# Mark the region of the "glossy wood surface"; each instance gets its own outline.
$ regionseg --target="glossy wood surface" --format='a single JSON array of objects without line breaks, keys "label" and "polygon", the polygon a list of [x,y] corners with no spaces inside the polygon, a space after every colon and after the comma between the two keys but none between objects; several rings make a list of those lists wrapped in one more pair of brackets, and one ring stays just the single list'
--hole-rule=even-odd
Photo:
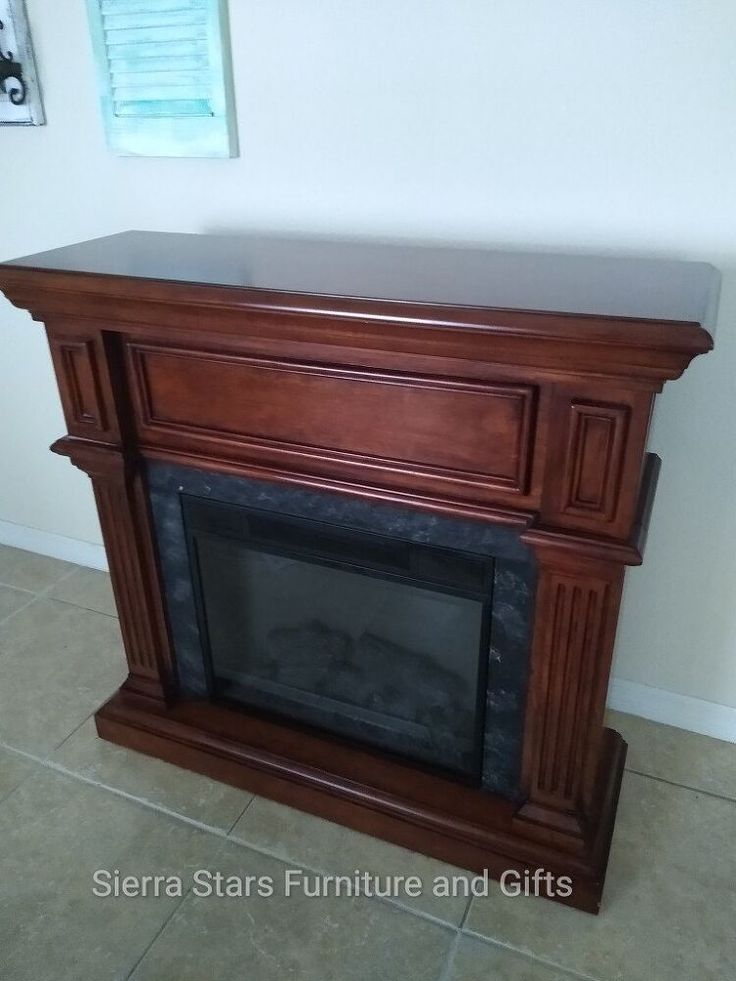
[{"label": "glossy wood surface", "polygon": [[[128,233],[0,266],[0,289],[46,325],[69,434],[53,446],[92,477],[130,671],[127,682],[97,716],[99,732],[107,738],[475,870],[545,868],[574,877],[573,904],[595,912],[600,900],[625,751],[621,738],[603,728],[603,716],[625,566],[641,562],[659,465],[645,450],[655,393],[713,345],[709,332],[718,298],[718,276],[703,264],[508,254],[480,250]],[[514,804],[339,740],[310,735],[300,728],[185,700],[178,691],[145,486],[145,460],[166,459],[203,469],[294,483],[438,512],[515,525],[536,556],[539,572],[524,731],[521,799]]]},{"label": "glossy wood surface", "polygon": [[206,235],[130,231],[15,260],[5,265],[59,272],[68,272],[291,293],[391,300],[448,305],[465,305],[524,311],[563,312],[588,316],[675,321],[712,327],[718,283],[718,272],[708,264],[661,260],[500,251],[487,249],[389,244],[355,240]]}]

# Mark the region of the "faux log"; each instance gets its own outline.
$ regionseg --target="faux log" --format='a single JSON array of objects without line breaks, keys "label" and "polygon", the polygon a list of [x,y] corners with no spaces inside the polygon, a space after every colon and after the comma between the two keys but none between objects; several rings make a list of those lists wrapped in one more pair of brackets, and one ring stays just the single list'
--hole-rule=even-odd
[{"label": "faux log", "polygon": [[[640,563],[659,466],[645,448],[653,400],[665,381],[678,377],[694,356],[711,350],[719,275],[707,264],[542,255],[337,242],[130,232],[0,265],[0,288],[11,301],[45,323],[68,431],[53,447],[92,477],[129,668],[127,682],[97,714],[98,732],[105,738],[476,871],[543,870],[572,879],[572,893],[552,897],[593,912],[599,908],[625,755],[624,741],[602,723],[625,565]],[[179,692],[145,484],[145,461],[154,459],[293,483],[516,527],[537,558],[539,572],[523,750],[522,802],[515,803],[339,739],[215,704],[190,701]]]}]

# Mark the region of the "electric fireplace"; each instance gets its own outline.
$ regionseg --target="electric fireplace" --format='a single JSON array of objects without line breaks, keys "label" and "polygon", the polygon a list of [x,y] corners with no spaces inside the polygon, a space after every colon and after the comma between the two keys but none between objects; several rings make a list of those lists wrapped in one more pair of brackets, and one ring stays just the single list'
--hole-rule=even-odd
[{"label": "electric fireplace", "polygon": [[189,498],[184,503],[205,657],[209,693],[291,718],[444,767],[479,780],[492,583],[492,564],[457,552],[447,554],[427,546],[351,532],[324,523],[289,519]]},{"label": "electric fireplace", "polygon": [[129,669],[127,681],[95,715],[100,736],[469,869],[569,877],[569,903],[595,913],[600,903],[626,748],[603,718],[624,569],[641,562],[660,464],[645,446],[654,397],[698,355],[711,349],[719,276],[706,264],[249,237],[194,236],[131,232],[0,265],[0,289],[45,323],[68,431],[53,447],[92,477]]}]

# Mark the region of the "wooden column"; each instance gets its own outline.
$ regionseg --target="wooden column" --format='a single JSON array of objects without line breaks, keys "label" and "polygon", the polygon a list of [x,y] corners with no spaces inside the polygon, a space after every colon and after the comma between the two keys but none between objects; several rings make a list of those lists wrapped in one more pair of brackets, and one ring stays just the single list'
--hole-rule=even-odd
[{"label": "wooden column", "polygon": [[119,377],[120,361],[118,344],[97,327],[54,319],[47,322],[47,333],[69,433],[51,447],[91,477],[130,675],[123,686],[127,692],[164,702],[174,688],[173,658],[164,613],[142,465],[133,440],[126,438],[126,394]]},{"label": "wooden column", "polygon": [[120,450],[64,436],[51,447],[53,451],[68,457],[74,465],[88,474],[91,479],[103,536],[127,660],[129,675],[123,687],[131,693],[163,701],[169,699],[174,687],[174,668],[153,547],[149,510],[142,472],[138,462],[127,460]]},{"label": "wooden column", "polygon": [[578,557],[555,547],[536,547],[540,570],[535,618],[531,677],[526,716],[522,782],[528,798],[518,815],[522,821],[535,823],[553,834],[560,833],[583,842],[586,837],[595,797],[594,793],[601,757],[602,722],[624,572],[621,563]]}]

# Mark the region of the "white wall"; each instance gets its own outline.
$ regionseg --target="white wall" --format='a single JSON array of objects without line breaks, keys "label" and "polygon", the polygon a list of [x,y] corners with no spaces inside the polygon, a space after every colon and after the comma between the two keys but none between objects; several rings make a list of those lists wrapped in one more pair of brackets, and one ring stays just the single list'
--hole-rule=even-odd
[{"label": "white wall", "polygon": [[[83,0],[27,0],[48,121],[43,129],[1,129],[3,161],[0,258],[9,258],[129,228],[195,231],[260,229],[409,238],[705,259],[725,270],[724,295],[715,353],[696,362],[660,399],[650,444],[665,460],[645,566],[629,574],[615,664],[619,705],[648,692],[637,684],[736,707],[736,445],[734,434],[736,367],[736,73],[733,60],[736,6],[733,0],[445,0],[229,0],[242,157],[232,162],[114,158],[104,146]],[[0,299],[0,521],[96,543],[100,535],[86,478],[45,449],[64,429],[41,326]],[[686,704],[707,718],[709,707],[652,693],[659,705]]]}]

